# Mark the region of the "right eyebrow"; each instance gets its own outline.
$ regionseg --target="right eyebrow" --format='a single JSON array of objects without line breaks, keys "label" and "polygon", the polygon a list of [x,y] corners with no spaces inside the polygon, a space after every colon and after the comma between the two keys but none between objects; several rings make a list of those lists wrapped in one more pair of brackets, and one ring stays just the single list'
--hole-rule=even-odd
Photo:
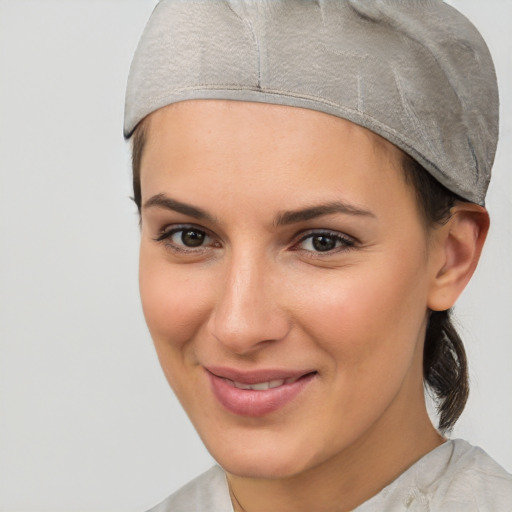
[{"label": "right eyebrow", "polygon": [[145,209],[155,207],[162,208],[180,213],[199,220],[207,220],[213,223],[214,217],[204,210],[195,206],[181,202],[169,197],[162,193],[150,197],[144,204],[143,207]]}]

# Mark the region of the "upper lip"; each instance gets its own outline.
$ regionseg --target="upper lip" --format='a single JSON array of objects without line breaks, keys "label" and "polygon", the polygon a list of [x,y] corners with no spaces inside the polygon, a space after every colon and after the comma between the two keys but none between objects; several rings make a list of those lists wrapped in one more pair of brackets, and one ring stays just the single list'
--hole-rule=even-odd
[{"label": "upper lip", "polygon": [[246,384],[254,384],[281,379],[285,380],[288,379],[299,378],[303,376],[314,372],[315,371],[310,369],[302,370],[271,368],[253,370],[249,371],[245,371],[233,368],[214,366],[208,366],[204,368],[212,374],[218,377]]}]

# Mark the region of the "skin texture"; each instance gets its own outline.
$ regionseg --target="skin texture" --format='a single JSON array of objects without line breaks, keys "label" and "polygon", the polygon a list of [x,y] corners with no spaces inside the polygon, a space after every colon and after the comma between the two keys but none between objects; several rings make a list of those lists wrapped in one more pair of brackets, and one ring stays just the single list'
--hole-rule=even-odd
[{"label": "skin texture", "polygon": [[[482,207],[460,204],[447,224],[426,232],[411,189],[399,170],[400,150],[364,128],[322,113],[289,107],[215,100],[184,101],[151,114],[141,168],[142,202],[140,289],[144,312],[164,373],[209,451],[225,470],[237,500],[233,507],[249,512],[350,510],[372,496],[420,457],[443,442],[426,414],[422,375],[422,349],[429,309],[440,310],[451,307],[475,268],[488,226],[488,216]],[[226,410],[213,395],[206,369],[217,365],[247,371],[270,368],[316,373],[297,397],[274,412],[253,418]],[[281,224],[286,212],[341,202],[352,209]],[[192,248],[184,246],[180,227],[205,233],[204,244]],[[312,244],[315,233],[336,241],[335,249],[319,253]],[[197,211],[167,208],[161,198],[170,198],[208,214],[198,220]]]}]

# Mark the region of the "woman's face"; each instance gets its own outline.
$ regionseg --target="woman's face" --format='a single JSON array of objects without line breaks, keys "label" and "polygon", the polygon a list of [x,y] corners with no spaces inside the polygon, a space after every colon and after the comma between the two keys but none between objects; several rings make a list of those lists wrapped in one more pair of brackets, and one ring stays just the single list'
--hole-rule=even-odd
[{"label": "woman's face", "polygon": [[385,439],[387,433],[405,428],[423,408],[422,348],[433,268],[424,227],[416,207],[414,193],[404,181],[400,167],[400,151],[373,133],[342,119],[310,110],[252,103],[200,100],[181,103],[159,110],[151,116],[141,168],[142,202],[142,234],[140,260],[140,287],[144,313],[165,375],[213,457],[229,472],[242,476],[279,477],[294,475],[347,453],[355,447]]}]

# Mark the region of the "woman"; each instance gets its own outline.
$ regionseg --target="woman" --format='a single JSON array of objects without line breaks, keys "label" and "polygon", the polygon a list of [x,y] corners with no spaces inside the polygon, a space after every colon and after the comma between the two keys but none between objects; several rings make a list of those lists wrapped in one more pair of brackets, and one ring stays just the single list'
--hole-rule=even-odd
[{"label": "woman", "polygon": [[[133,138],[134,196],[141,215],[140,287],[144,312],[164,373],[205,444],[219,465],[189,484],[153,510],[263,511],[509,510],[512,499],[512,478],[480,449],[444,437],[462,412],[468,393],[465,353],[448,313],[474,272],[490,224],[484,201],[497,141],[498,99],[493,64],[484,42],[471,24],[456,11],[440,2],[352,1],[304,2],[294,1],[163,1],[155,9],[134,57],[127,92],[124,136]],[[440,413],[438,430],[432,426],[425,407],[424,383],[437,398]]]}]

